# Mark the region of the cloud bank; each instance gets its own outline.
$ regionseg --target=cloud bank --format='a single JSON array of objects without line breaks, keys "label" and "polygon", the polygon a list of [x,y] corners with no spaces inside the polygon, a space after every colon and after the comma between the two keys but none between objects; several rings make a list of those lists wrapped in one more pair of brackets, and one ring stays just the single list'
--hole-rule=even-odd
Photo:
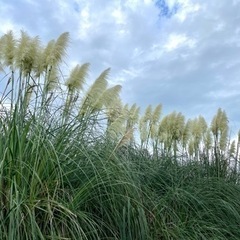
[{"label": "cloud bank", "polygon": [[187,117],[194,117],[200,114],[209,119],[214,115],[218,107],[225,109],[234,128],[239,128],[240,112],[240,25],[240,0],[230,0],[226,1],[212,0],[120,0],[109,1],[105,0],[72,0],[68,1],[60,0],[44,0],[40,1],[26,0],[12,0],[6,1],[0,0],[0,34],[4,33],[11,28],[17,33],[22,28],[32,35],[39,35],[44,42],[57,37],[64,31],[69,31],[71,35],[71,43],[67,60],[69,67],[76,62],[91,62],[91,76],[95,77],[106,68],[111,67],[111,82],[123,84],[122,98],[124,102],[136,103],[143,108],[150,104],[156,105],[162,102],[164,112],[181,111]]}]

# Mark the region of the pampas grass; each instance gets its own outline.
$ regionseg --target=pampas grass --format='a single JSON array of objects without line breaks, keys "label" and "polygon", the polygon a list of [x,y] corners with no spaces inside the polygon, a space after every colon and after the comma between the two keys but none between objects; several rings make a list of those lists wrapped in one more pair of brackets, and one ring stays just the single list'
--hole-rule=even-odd
[{"label": "pampas grass", "polygon": [[[150,104],[143,116],[139,117],[140,108],[135,103],[130,107],[122,103],[119,97],[121,86],[108,86],[109,69],[103,71],[86,91],[85,84],[88,76],[89,64],[77,65],[69,74],[63,87],[60,71],[69,40],[69,33],[64,33],[56,41],[52,40],[45,46],[41,46],[38,36],[33,38],[22,31],[20,39],[15,39],[13,33],[9,32],[0,39],[1,62],[8,81],[1,99],[1,106],[10,100],[10,106],[0,114],[0,239],[16,240],[35,239],[75,239],[79,240],[98,239],[140,240],[173,239],[240,239],[240,205],[239,201],[240,193],[238,162],[239,141],[226,144],[228,133],[227,117],[224,111],[219,110],[209,127],[202,117],[192,120],[185,121],[185,117],[180,113],[174,112],[160,119],[162,109],[161,104],[154,108]],[[135,126],[140,128],[141,147],[134,137]],[[188,157],[180,157],[181,149],[185,150]],[[153,142],[153,152],[149,147],[149,139]],[[229,164],[230,158],[234,160],[234,169]],[[61,87],[67,91],[60,91]]]}]

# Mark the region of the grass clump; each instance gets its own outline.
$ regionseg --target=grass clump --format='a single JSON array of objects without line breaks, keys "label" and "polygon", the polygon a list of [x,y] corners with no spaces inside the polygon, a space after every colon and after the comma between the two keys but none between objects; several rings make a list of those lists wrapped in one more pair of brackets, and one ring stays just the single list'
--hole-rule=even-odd
[{"label": "grass clump", "polygon": [[[20,39],[14,39],[13,33],[9,32],[1,38],[2,62],[5,71],[2,75],[2,81],[8,78],[5,90],[2,95],[1,104],[5,106],[10,103],[9,107],[1,110],[0,129],[0,197],[1,201],[0,220],[0,239],[7,239],[147,239],[149,234],[144,208],[141,197],[143,192],[136,184],[127,164],[123,164],[114,152],[116,147],[105,133],[104,126],[108,123],[104,108],[108,107],[110,112],[109,95],[113,101],[118,98],[120,87],[108,87],[107,78],[109,70],[104,71],[84,95],[78,97],[85,81],[89,64],[75,66],[66,82],[67,94],[61,96],[59,68],[68,42],[68,34],[64,33],[55,41],[50,41],[46,47],[41,47],[39,41],[22,32]],[[13,51],[7,54],[5,50],[11,47]],[[29,51],[34,46],[35,51]],[[82,107],[76,109],[77,105]]]},{"label": "grass clump", "polygon": [[[20,39],[15,39],[13,32],[9,32],[0,38],[1,83],[6,85],[1,95],[0,136],[0,239],[16,240],[31,239],[113,239],[129,240],[163,239],[240,239],[240,205],[239,201],[240,191],[238,170],[238,145],[231,145],[231,154],[228,154],[227,133],[228,129],[225,111],[219,110],[210,128],[202,117],[186,122],[183,114],[175,112],[160,120],[162,109],[161,104],[154,108],[150,105],[138,122],[139,109],[135,104],[131,106],[123,105],[119,97],[121,86],[117,85],[109,87],[107,79],[110,69],[105,70],[86,91],[85,89],[89,64],[77,65],[70,73],[63,86],[60,71],[63,58],[66,53],[69,37],[69,33],[64,33],[56,40],[50,41],[46,47],[42,46],[38,37],[32,38],[22,31]],[[141,144],[137,145],[134,136],[134,131],[139,122]],[[188,153],[188,158],[178,156],[181,148]],[[234,155],[234,168],[229,164]],[[148,145],[152,146],[153,153],[149,154]]]}]

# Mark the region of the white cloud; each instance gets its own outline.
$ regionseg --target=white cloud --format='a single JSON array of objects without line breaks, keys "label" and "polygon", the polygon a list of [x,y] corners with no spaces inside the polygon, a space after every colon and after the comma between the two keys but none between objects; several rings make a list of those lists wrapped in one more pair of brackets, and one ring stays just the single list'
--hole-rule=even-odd
[{"label": "white cloud", "polygon": [[178,0],[177,3],[180,4],[181,7],[179,12],[177,13],[175,17],[176,17],[182,22],[183,22],[187,19],[189,15],[197,12],[201,9],[201,5],[197,3],[193,3],[192,1],[188,0]]},{"label": "white cloud", "polygon": [[126,23],[126,19],[125,15],[121,9],[122,8],[116,8],[118,9],[114,9],[112,13],[112,15],[115,19],[116,23],[122,25],[120,24],[125,25]]},{"label": "white cloud", "polygon": [[185,34],[178,34],[172,33],[174,34],[170,34],[166,44],[165,43],[164,48],[168,51],[173,51],[182,46],[186,46],[191,48],[195,47],[196,43],[197,42],[193,39],[188,38]]},{"label": "white cloud", "polygon": [[78,35],[80,39],[87,39],[88,37],[88,32],[90,31],[91,27],[90,17],[89,8],[88,4],[86,4],[86,5],[80,12],[80,17],[79,17],[81,21],[79,21],[78,31]]},{"label": "white cloud", "polygon": [[0,32],[3,34],[11,30],[17,29],[16,28],[15,24],[14,24],[10,21],[4,21],[4,24],[0,25]]}]

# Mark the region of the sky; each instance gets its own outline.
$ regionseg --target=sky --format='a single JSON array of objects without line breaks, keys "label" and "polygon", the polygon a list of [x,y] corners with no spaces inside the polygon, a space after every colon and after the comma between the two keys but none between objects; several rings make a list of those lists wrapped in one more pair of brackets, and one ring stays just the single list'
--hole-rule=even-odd
[{"label": "sky", "polygon": [[27,31],[29,35],[34,36],[39,35],[43,43],[56,38],[63,32],[70,32],[71,39],[66,62],[69,69],[78,63],[82,64],[87,62],[91,64],[91,77],[93,81],[105,68],[112,68],[109,80],[111,84],[121,84],[123,88],[121,95],[123,102],[131,104],[135,103],[143,109],[150,104],[155,105],[162,103],[164,115],[173,111],[182,112],[188,119],[203,115],[209,122],[220,107],[226,111],[233,131],[238,131],[240,125],[240,0],[43,0],[39,1],[29,0],[0,0],[0,34],[2,35],[9,30],[19,33],[21,29]]}]

